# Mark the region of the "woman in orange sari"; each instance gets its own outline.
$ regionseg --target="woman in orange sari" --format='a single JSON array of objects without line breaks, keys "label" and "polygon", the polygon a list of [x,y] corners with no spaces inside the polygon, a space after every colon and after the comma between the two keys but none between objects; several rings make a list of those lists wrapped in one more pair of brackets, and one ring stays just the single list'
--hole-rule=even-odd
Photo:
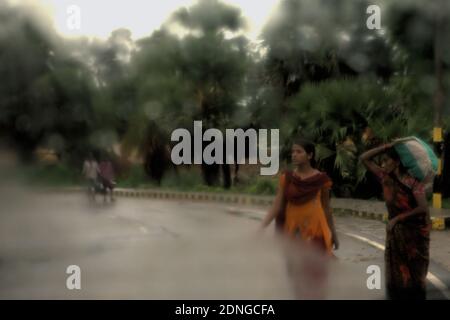
[{"label": "woman in orange sari", "polygon": [[[285,172],[281,175],[277,194],[272,207],[267,214],[262,223],[262,228],[267,227],[275,218],[278,230],[292,239],[298,240],[298,243],[305,244],[320,254],[331,256],[333,248],[338,250],[339,244],[330,207],[330,190],[332,183],[327,174],[315,169],[315,145],[303,139],[299,139],[294,142],[291,151],[291,158],[294,170]],[[326,270],[324,266],[314,266],[306,261],[302,261],[300,268],[288,260],[288,270],[291,275],[297,271],[304,273],[320,282],[326,277]]]}]

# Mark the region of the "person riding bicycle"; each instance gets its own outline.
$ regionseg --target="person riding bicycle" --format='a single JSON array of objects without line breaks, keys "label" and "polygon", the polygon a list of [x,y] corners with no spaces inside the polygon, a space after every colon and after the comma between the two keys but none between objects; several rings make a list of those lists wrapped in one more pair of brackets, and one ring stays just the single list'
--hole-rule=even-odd
[{"label": "person riding bicycle", "polygon": [[112,163],[109,159],[105,157],[100,163],[99,166],[99,179],[102,185],[104,190],[105,200],[108,193],[109,192],[111,200],[114,200],[113,194],[113,190],[115,186],[114,177],[114,169]]},{"label": "person riding bicycle", "polygon": [[89,153],[89,154],[86,160],[84,161],[83,168],[82,172],[86,180],[87,185],[89,194],[91,197],[95,197],[95,190],[98,178],[99,172],[99,167],[98,163],[92,153]]}]

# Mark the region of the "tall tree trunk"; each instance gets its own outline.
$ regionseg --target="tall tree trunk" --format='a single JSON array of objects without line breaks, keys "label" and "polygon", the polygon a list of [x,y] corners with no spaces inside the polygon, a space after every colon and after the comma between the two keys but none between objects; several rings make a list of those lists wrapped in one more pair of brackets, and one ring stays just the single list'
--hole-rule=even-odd
[{"label": "tall tree trunk", "polygon": [[219,184],[220,178],[219,173],[220,175],[220,165],[216,164],[208,164],[202,163],[201,166],[203,179],[207,186],[216,186]]},{"label": "tall tree trunk", "polygon": [[223,187],[228,190],[231,186],[231,173],[230,166],[231,165],[223,163],[225,164],[222,164],[223,183]]}]

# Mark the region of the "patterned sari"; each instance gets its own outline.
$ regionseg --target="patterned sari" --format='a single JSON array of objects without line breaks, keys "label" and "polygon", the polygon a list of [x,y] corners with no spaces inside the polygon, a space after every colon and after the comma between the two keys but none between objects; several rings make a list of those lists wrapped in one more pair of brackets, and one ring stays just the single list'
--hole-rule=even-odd
[{"label": "patterned sari", "polygon": [[[386,288],[389,299],[426,299],[426,278],[429,262],[429,245],[431,224],[430,223],[430,217],[424,213],[409,218],[396,224],[391,230],[387,230],[385,256]],[[400,179],[395,174],[388,174],[381,172],[378,177],[381,181],[385,200],[388,211],[389,220],[400,214],[409,212],[417,207],[416,196],[421,196],[425,193],[424,189],[424,185],[419,182],[410,176]]]}]

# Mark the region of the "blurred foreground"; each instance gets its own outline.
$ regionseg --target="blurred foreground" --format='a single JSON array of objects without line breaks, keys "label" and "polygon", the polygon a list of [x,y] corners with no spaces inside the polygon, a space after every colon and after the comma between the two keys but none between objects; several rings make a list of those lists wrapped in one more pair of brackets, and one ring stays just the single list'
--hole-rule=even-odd
[{"label": "blurred foreground", "polygon": [[[359,299],[384,299],[384,290],[367,290],[367,266],[374,264],[383,267],[382,254],[375,249],[341,236],[341,248],[337,254],[339,258],[328,265],[329,274],[322,293],[319,289],[311,293],[310,288],[320,289],[320,283],[304,274],[297,272],[296,281],[287,273],[286,256],[298,257],[297,264],[319,269],[323,268],[323,260],[312,253],[296,248],[289,248],[275,238],[271,227],[263,236],[256,233],[258,222],[227,214],[226,205],[169,201],[119,199],[114,203],[103,203],[100,196],[95,204],[89,204],[84,194],[55,194],[33,193],[18,189],[3,186],[0,195],[2,206],[0,214],[0,299],[49,299],[53,298],[74,299],[256,299],[296,299],[299,292],[306,298]],[[66,270],[69,265],[78,265],[81,269],[81,290],[67,290],[66,285]]]}]

